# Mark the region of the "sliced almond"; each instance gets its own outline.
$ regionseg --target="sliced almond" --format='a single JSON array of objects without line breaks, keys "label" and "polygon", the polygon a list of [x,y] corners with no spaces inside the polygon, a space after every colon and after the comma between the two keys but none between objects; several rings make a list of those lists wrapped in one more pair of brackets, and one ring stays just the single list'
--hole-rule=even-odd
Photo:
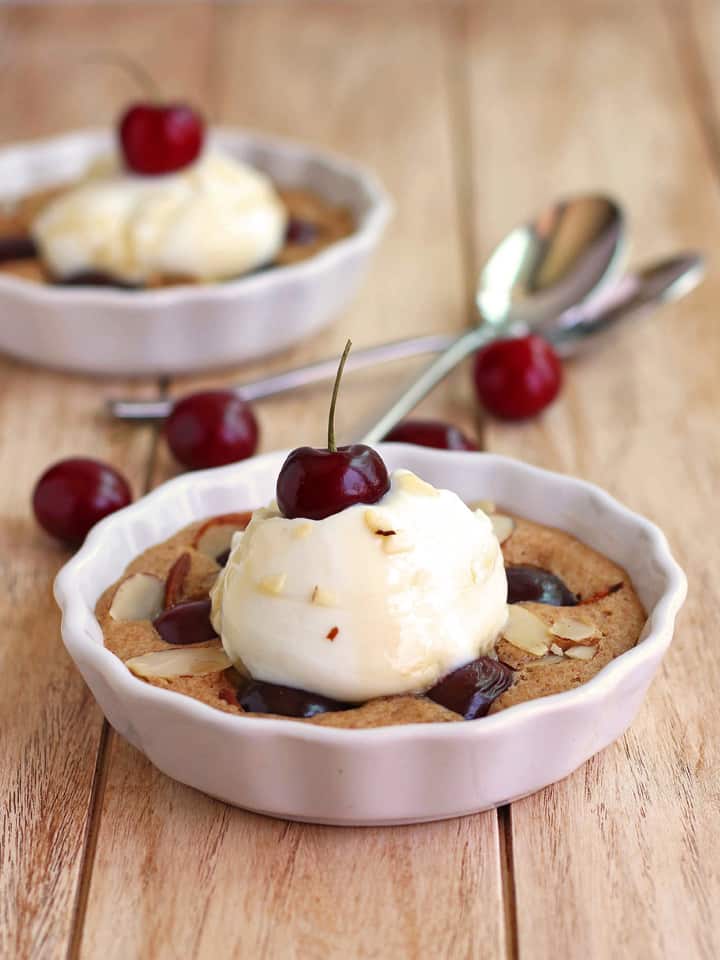
[{"label": "sliced almond", "polygon": [[560,662],[564,659],[562,653],[559,655],[554,653],[550,653],[533,662],[537,664],[547,665],[551,665],[556,664]]},{"label": "sliced almond", "polygon": [[399,488],[405,492],[423,496],[439,496],[439,490],[410,471],[401,474],[397,481]]},{"label": "sliced almond", "polygon": [[333,607],[337,605],[337,596],[331,591],[316,585],[313,589],[311,596],[311,603],[314,605],[326,607]]},{"label": "sliced almond", "polygon": [[597,628],[592,622],[567,615],[563,615],[553,622],[549,628],[551,633],[556,637],[575,642],[580,642],[591,639],[597,636]]},{"label": "sliced almond", "polygon": [[579,644],[584,644],[598,636],[598,630],[595,624],[587,620],[570,615],[562,615],[552,623],[549,629],[554,638],[555,644],[565,651]]},{"label": "sliced almond", "polygon": [[591,646],[577,645],[569,648],[565,651],[565,657],[578,660],[589,661],[597,654],[597,646]]},{"label": "sliced almond", "polygon": [[259,585],[260,591],[266,594],[276,596],[281,594],[284,589],[286,581],[286,573],[280,573],[267,576],[260,580]]},{"label": "sliced almond", "polygon": [[563,649],[556,643],[552,643],[549,648],[551,653],[559,657],[563,657]]},{"label": "sliced almond", "polygon": [[497,539],[500,544],[504,543],[512,534],[516,525],[514,519],[506,515],[494,513],[489,516],[493,527],[493,531]]},{"label": "sliced almond", "polygon": [[183,597],[186,583],[191,566],[191,555],[186,551],[180,554],[168,573],[165,586],[164,605],[166,609],[176,605]]},{"label": "sliced almond", "polygon": [[372,534],[376,534],[381,531],[385,532],[396,531],[396,525],[391,514],[388,511],[381,508],[369,508],[364,511],[364,522]]},{"label": "sliced almond", "polygon": [[415,547],[415,543],[408,533],[401,531],[391,536],[387,536],[383,538],[383,549],[386,554],[397,554],[412,551]]},{"label": "sliced almond", "polygon": [[108,613],[114,620],[121,621],[153,620],[162,611],[165,592],[165,584],[161,579],[154,575],[143,573],[135,573],[122,582],[116,590]]},{"label": "sliced almond", "polygon": [[235,532],[243,530],[247,527],[252,514],[249,512],[220,515],[210,518],[196,532],[192,543],[193,547],[202,553],[215,559],[230,549],[232,538]]},{"label": "sliced almond", "polygon": [[548,653],[551,641],[551,637],[545,624],[535,615],[523,607],[513,604],[508,607],[508,619],[502,635],[510,644],[536,657],[541,657]]},{"label": "sliced almond", "polygon": [[222,648],[184,648],[186,649],[156,651],[132,658],[126,662],[126,666],[137,676],[145,678],[169,679],[175,677],[185,676],[198,677],[224,670],[231,666],[231,662]]}]

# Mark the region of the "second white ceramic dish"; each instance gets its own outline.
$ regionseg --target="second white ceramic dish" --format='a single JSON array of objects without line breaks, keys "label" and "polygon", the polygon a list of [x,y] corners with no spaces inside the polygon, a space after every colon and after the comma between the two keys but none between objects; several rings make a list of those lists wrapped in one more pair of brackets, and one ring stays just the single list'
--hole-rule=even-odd
[{"label": "second white ceramic dish", "polygon": [[[391,205],[377,178],[346,160],[308,147],[247,132],[219,129],[211,133],[211,142],[269,174],[278,183],[309,188],[333,203],[351,208],[358,226],[354,233],[304,262],[250,275],[227,283],[135,291],[96,287],[57,287],[35,283],[7,274],[0,274],[0,350],[35,363],[96,374],[140,375],[185,373],[252,360],[287,348],[321,329],[345,308],[357,290],[389,216]],[[88,131],[0,149],[0,202],[81,176],[92,159],[113,149],[113,139],[108,132]]]},{"label": "second white ceramic dish", "polygon": [[139,680],[106,648],[93,610],[96,599],[136,554],[194,520],[210,515],[255,507],[271,500],[284,454],[270,454],[225,468],[181,476],[99,524],[75,557],[60,571],[54,591],[63,612],[64,643],[111,724],[167,775],[225,801],[272,816],[335,824],[359,825],[412,822],[452,817],[483,810],[524,796],[562,778],[622,734],[633,719],[672,636],[675,617],[685,597],[686,579],[671,555],[665,537],[652,523],[630,511],[596,486],[491,454],[440,451],[387,443],[379,447],[389,467],[406,466],[435,485],[450,488],[467,500],[490,498],[522,516],[569,531],[627,568],[649,616],[638,645],[610,663],[590,682],[574,690],[520,704],[495,715],[465,723],[408,725],[366,730],[335,729],[290,721],[235,716]]}]

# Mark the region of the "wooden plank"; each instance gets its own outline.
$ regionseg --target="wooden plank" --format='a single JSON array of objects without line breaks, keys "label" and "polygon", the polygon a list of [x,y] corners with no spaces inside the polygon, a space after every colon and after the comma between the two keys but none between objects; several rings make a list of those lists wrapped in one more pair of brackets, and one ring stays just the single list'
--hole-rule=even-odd
[{"label": "wooden plank", "polygon": [[[81,952],[82,958],[206,956],[231,955],[269,958],[415,956],[478,957],[505,953],[496,817],[492,814],[431,826],[362,830],[316,827],[266,820],[211,801],[159,775],[133,748],[116,738],[113,743]],[[456,218],[445,69],[450,50],[452,20],[444,12],[424,7],[410,15],[380,6],[306,3],[292,6],[224,6],[218,10],[216,69],[218,120],[261,127],[338,147],[375,167],[397,198],[398,216],[356,307],[327,336],[294,352],[296,361],[337,349],[350,331],[360,343],[417,330],[451,329],[464,321],[464,288]],[[299,403],[297,399],[273,402],[260,410],[265,448],[320,440],[325,416],[327,391],[317,391]],[[373,378],[348,385],[342,401],[345,430],[367,410],[374,390],[388,392],[391,386]],[[439,413],[451,409],[453,392],[434,399]],[[156,473],[159,480],[172,468],[163,463]],[[289,362],[287,356],[263,369]]]},{"label": "wooden plank", "polygon": [[[238,9],[231,15],[222,9],[213,81],[217,92],[216,117],[224,124],[244,126],[340,152],[377,172],[395,202],[395,215],[355,304],[330,329],[296,348],[266,362],[199,379],[179,379],[170,386],[174,394],[202,386],[226,384],[340,353],[348,335],[357,347],[396,338],[461,328],[467,317],[466,280],[459,231],[462,204],[454,171],[453,128],[448,110],[448,75],[454,58],[449,33],[453,28],[453,16],[443,15],[444,31],[437,32],[434,12],[402,3],[368,8],[367,4],[297,3],[290,8],[279,5],[263,11]],[[302,393],[267,400],[258,405],[263,451],[321,442],[325,433],[329,386],[317,386]],[[346,377],[338,410],[338,430],[343,438],[357,438],[427,359],[394,364]],[[443,411],[472,435],[479,429],[464,381],[456,381],[441,388],[418,413]],[[177,470],[164,448],[159,455],[157,477],[163,479]],[[424,65],[421,46],[427,37],[429,61]]]},{"label": "wooden plank", "polygon": [[[690,600],[680,620],[674,645],[635,724],[625,738],[561,784],[513,806],[511,818],[519,952],[526,959],[555,956],[714,957],[720,949],[720,844],[716,827],[719,770],[717,691],[720,674],[714,650],[720,610],[717,582],[711,572],[717,547],[701,530],[713,530],[719,517],[713,493],[718,473],[717,371],[720,354],[715,309],[720,286],[712,273],[701,290],[688,301],[626,327],[593,354],[568,366],[563,398],[537,422],[512,426],[488,423],[487,440],[490,448],[592,479],[662,525],[690,578]],[[666,9],[650,1],[524,4],[497,0],[474,11],[469,25],[477,248],[483,254],[513,221],[561,192],[605,188],[623,199],[633,216],[634,257],[643,261],[687,245],[713,251],[720,222],[720,204],[687,77],[677,58],[675,24],[665,19]]]},{"label": "wooden plank", "polygon": [[[53,577],[69,554],[37,529],[30,511],[30,495],[35,480],[51,461],[73,453],[96,456],[121,466],[137,495],[144,490],[154,438],[152,431],[109,427],[99,414],[104,391],[142,391],[124,381],[101,381],[44,372],[10,360],[0,360],[0,474],[4,479],[0,494],[3,552],[0,561],[5,589],[0,600],[3,640],[0,652],[0,725],[3,747],[0,757],[0,955],[19,959],[66,957],[81,893],[81,871],[89,830],[103,718],[59,641],[59,615],[50,591]],[[114,75],[95,81],[95,68],[78,68],[78,52],[107,45],[107,29],[113,30],[113,43],[121,48],[130,40],[130,20],[143,50],[150,41],[143,28],[157,26],[157,18],[133,7],[124,21],[118,10],[33,8],[0,10],[3,68],[0,102],[4,139],[21,139],[106,120],[128,94],[128,81]],[[179,79],[185,69],[182,64],[168,75]],[[185,25],[201,22],[193,11]]]}]

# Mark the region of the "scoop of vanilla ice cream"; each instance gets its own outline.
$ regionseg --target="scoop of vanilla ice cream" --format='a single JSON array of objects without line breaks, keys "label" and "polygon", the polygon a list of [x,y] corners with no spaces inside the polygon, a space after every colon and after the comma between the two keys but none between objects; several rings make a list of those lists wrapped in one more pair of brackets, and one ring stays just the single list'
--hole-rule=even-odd
[{"label": "scoop of vanilla ice cream", "polygon": [[424,691],[447,673],[490,651],[507,618],[507,586],[502,553],[487,515],[470,509],[452,492],[434,488],[406,470],[394,471],[388,493],[374,506],[357,504],[319,521],[283,518],[275,505],[256,511],[246,531],[235,535],[230,557],[212,592],[212,619],[230,659],[256,679],[304,689],[350,703],[385,695]]},{"label": "scoop of vanilla ice cream", "polygon": [[208,151],[196,163],[176,173],[157,176],[140,176],[120,168],[117,161],[106,160],[95,167],[85,180],[50,202],[34,221],[31,231],[43,260],[55,276],[64,277],[88,271],[103,272],[130,283],[140,283],[155,275],[187,277],[207,281],[229,279],[270,261],[283,245],[288,215],[268,176],[218,151]]}]

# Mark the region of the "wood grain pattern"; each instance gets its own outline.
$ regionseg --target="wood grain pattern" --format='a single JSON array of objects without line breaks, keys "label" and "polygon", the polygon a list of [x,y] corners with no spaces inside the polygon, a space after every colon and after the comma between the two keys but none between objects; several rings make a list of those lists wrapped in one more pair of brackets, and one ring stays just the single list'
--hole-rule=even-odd
[{"label": "wood grain pattern", "polygon": [[[592,479],[662,524],[690,578],[690,596],[672,649],[630,734],[564,782],[500,812],[435,825],[359,830],[287,824],[226,807],[167,779],[118,736],[102,739],[100,715],[60,645],[49,581],[66,555],[34,528],[27,493],[44,465],[65,453],[91,453],[123,465],[137,491],[177,471],[149,430],[110,426],[97,415],[100,396],[128,386],[42,372],[0,360],[0,516],[3,532],[0,572],[9,586],[0,601],[4,629],[0,661],[0,955],[16,958],[152,958],[245,956],[255,958],[435,957],[460,958],[713,958],[720,953],[720,843],[716,826],[720,803],[716,642],[720,597],[714,573],[720,344],[714,315],[719,283],[714,261],[706,284],[688,301],[622,329],[590,356],[569,365],[563,398],[539,421],[519,426],[484,424],[489,447]],[[165,90],[201,101],[214,121],[250,126],[331,147],[375,168],[396,200],[396,216],[358,301],[333,329],[289,353],[245,370],[169,384],[172,391],[257,375],[339,351],[347,334],[359,345],[411,333],[458,329],[471,318],[468,301],[475,269],[506,229],[554,193],[608,188],[633,212],[634,254],[642,261],[686,245],[713,250],[720,225],[720,15],[714,0],[547,0],[541,5],[515,0],[449,3],[298,0],[288,3],[57,4],[0,8],[2,140],[9,140],[107,122],[134,89],[118,71],[80,63],[89,50],[120,49],[149,64]],[[264,450],[322,438],[328,391],[320,388],[259,405]],[[406,363],[346,379],[339,413],[341,435],[358,434],[417,366]],[[465,370],[432,395],[423,410],[478,430]],[[150,394],[158,387],[148,382],[132,388]]]},{"label": "wood grain pattern", "polygon": [[[718,658],[711,652],[720,615],[717,591],[708,580],[708,553],[689,532],[718,518],[710,493],[718,473],[716,380],[720,347],[713,312],[720,288],[713,272],[692,299],[621,329],[601,350],[568,366],[564,398],[539,421],[510,428],[488,423],[487,440],[492,448],[536,463],[589,477],[662,524],[690,580],[690,600],[681,617],[675,644],[640,716],[625,739],[590,762],[568,780],[512,807],[512,835],[520,957],[580,956],[711,957],[718,954],[720,846],[716,829],[720,754],[707,722],[717,711]],[[572,8],[556,1],[531,11],[525,3],[484,5],[472,18],[472,90],[478,248],[485,248],[487,232],[502,232],[509,210],[500,185],[512,181],[518,212],[559,190],[607,189],[624,199],[632,213],[636,256],[652,257],[686,245],[712,250],[720,223],[716,185],[696,119],[687,110],[688,86],[678,67],[675,26],[655,4],[592,3]],[[482,98],[489,89],[504,91],[501,110]],[[508,124],[507,117],[525,117],[527,122]]]},{"label": "wood grain pattern", "polygon": [[[184,952],[197,958],[230,955],[270,958],[325,958],[438,955],[473,957],[505,952],[496,817],[488,814],[447,824],[376,830],[325,828],[267,820],[215,803],[162,777],[131,747],[114,737],[80,952],[82,958],[172,958]],[[452,25],[450,18],[427,8],[406,18],[384,11],[380,7],[310,4],[289,30],[286,7],[224,7],[217,12],[213,113],[224,123],[245,123],[345,151],[373,166],[399,201],[397,215],[377,265],[353,310],[322,339],[250,372],[305,360],[339,348],[350,333],[359,345],[406,333],[457,327],[465,321],[464,282],[454,191],[451,134],[447,121],[446,69]],[[259,408],[265,450],[322,439],[327,407],[327,390],[318,389],[298,398],[280,398]],[[355,429],[359,413],[371,403],[382,405],[400,385],[379,373],[347,382],[341,404],[341,430]],[[288,87],[276,82],[278,63],[291,63],[295,79]],[[161,450],[155,476],[158,481],[176,469]],[[450,411],[457,384],[433,401]],[[350,48],[337,40],[348,32],[353,38]],[[189,882],[168,882],[180,872]],[[188,389],[186,380],[172,389]]]},{"label": "wood grain pattern", "polygon": [[[2,529],[0,617],[3,625],[0,671],[0,956],[20,959],[65,957],[72,939],[103,724],[102,717],[59,639],[59,615],[51,593],[52,579],[69,554],[43,534],[31,519],[29,499],[34,481],[51,461],[73,454],[97,456],[122,466],[136,494],[144,492],[155,439],[151,430],[109,426],[100,413],[102,392],[155,392],[152,384],[136,387],[121,381],[96,381],[45,372],[8,360],[0,360],[0,505]],[[104,124],[128,95],[128,81],[108,68],[77,67],[80,51],[106,46],[108,28],[120,45],[130,28],[146,46],[150,35],[139,27],[158,26],[155,16],[123,17],[116,11],[60,10],[56,8],[0,9],[3,73],[0,97],[3,139],[26,138],[91,123]],[[180,63],[167,74],[179,83],[185,67]],[[87,73],[98,70],[97,82],[88,82]],[[58,95],[59,78],[70,78]]]}]

